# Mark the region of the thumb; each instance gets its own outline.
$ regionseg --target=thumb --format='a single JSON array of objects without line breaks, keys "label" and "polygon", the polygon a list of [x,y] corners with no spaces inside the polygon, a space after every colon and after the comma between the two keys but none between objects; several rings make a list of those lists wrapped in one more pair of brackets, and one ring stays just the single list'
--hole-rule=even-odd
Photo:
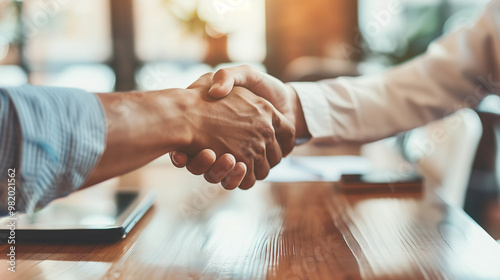
[{"label": "thumb", "polygon": [[220,99],[226,97],[232,90],[235,85],[235,80],[233,76],[227,71],[223,69],[221,69],[214,74],[212,81],[212,86],[209,91],[209,96],[216,99]]},{"label": "thumb", "polygon": [[182,168],[186,166],[189,160],[188,155],[182,152],[181,152],[174,151],[170,153],[170,157],[173,164],[175,166],[179,168]]}]

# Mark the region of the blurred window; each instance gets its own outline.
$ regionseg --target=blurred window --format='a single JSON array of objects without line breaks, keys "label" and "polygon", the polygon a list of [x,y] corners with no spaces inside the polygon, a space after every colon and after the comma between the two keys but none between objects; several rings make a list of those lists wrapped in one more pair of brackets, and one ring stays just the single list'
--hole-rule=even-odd
[{"label": "blurred window", "polygon": [[[19,65],[29,74],[29,82],[34,84],[78,87],[91,91],[108,91],[114,88],[114,75],[110,68],[106,65],[111,57],[110,15],[108,1],[96,0],[79,1],[75,0],[27,0],[23,1],[5,0],[0,0],[1,21],[0,26],[0,63],[6,65]],[[27,77],[21,78],[18,71],[6,71],[19,68],[9,68],[3,67],[4,72],[8,73],[17,81],[27,82]],[[23,57],[18,54],[22,51]],[[5,51],[7,45],[9,50]]]},{"label": "blurred window", "polygon": [[[228,61],[235,63],[250,63],[262,69],[261,63],[264,59],[266,54],[265,33],[265,0],[134,0],[136,49],[137,57],[144,65],[137,73],[136,78],[139,89],[152,90],[173,87],[186,87],[204,73],[215,70],[212,66],[207,65],[207,53],[211,51],[206,37],[219,38],[224,37],[224,41],[215,46],[222,49]],[[227,66],[232,64],[222,64]]]},{"label": "blurred window", "polygon": [[[202,34],[207,33],[213,36],[228,34],[228,54],[232,61],[263,62],[266,53],[265,38],[265,0],[135,0],[136,36],[136,46],[138,57],[143,61],[179,60],[184,61],[202,61],[205,53],[205,47]],[[208,27],[204,26],[208,22]]]},{"label": "blurred window", "polygon": [[110,17],[108,1],[96,0],[87,0],[83,1],[73,0],[30,0],[24,2],[24,10],[23,14],[26,40],[26,58],[32,66],[36,68],[41,65],[55,63],[72,63],[76,62],[95,63],[104,62],[110,58],[111,54]]},{"label": "blurred window", "polygon": [[386,58],[389,64],[399,63],[409,59],[425,51],[430,42],[442,35],[456,30],[475,21],[489,1],[485,0],[422,0],[418,1],[406,0],[359,0],[360,29],[365,43],[364,48],[369,56]]}]

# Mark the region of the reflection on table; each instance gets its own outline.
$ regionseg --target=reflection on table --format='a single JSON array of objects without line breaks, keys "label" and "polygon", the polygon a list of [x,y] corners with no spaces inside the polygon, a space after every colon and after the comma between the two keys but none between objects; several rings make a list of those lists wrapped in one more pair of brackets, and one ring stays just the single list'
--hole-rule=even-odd
[{"label": "reflection on table", "polygon": [[[0,262],[0,279],[221,279],[402,279],[500,279],[500,246],[460,209],[448,206],[431,193],[421,192],[410,193],[346,194],[337,191],[334,183],[260,183],[250,190],[228,192],[215,185],[209,185],[201,178],[192,176],[185,171],[175,169],[168,164],[157,163],[122,178],[104,183],[157,190],[159,194],[156,204],[123,241],[110,244],[17,244],[17,273],[8,272],[6,261]],[[6,252],[8,245],[0,245],[0,251]]]}]

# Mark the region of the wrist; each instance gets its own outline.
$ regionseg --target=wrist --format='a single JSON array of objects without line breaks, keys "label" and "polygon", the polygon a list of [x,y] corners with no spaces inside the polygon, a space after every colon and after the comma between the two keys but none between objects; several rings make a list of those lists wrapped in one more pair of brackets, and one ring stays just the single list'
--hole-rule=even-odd
[{"label": "wrist", "polygon": [[294,88],[290,84],[286,84],[289,94],[291,106],[292,106],[293,118],[292,120],[295,126],[296,138],[310,138],[311,135],[308,129],[301,103],[297,93]]},{"label": "wrist", "polygon": [[183,89],[169,89],[158,92],[158,96],[155,101],[156,107],[155,113],[156,111],[160,117],[160,124],[158,124],[162,132],[162,141],[165,147],[169,151],[174,150],[178,150],[180,151],[188,147],[193,140],[193,132],[190,125],[191,121],[187,116],[186,112],[192,107],[192,99],[187,94],[187,90]]}]

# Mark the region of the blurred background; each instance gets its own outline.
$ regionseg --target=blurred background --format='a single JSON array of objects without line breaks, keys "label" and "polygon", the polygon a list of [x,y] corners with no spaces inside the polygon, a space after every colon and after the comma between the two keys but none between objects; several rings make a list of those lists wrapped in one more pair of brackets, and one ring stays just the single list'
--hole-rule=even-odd
[{"label": "blurred background", "polygon": [[77,87],[92,91],[102,92],[141,89],[151,90],[172,87],[186,87],[203,73],[228,65],[245,63],[250,64],[285,81],[298,80],[315,80],[343,75],[356,75],[376,72],[409,59],[423,52],[433,39],[473,22],[488,1],[484,0],[357,0],[157,0],[24,0],[0,0],[0,86],[14,86],[29,82],[33,84]]},{"label": "blurred background", "polygon": [[[75,87],[94,92],[149,90],[186,87],[204,73],[223,67],[245,63],[267,72],[284,81],[312,81],[346,75],[351,76],[376,73],[408,60],[424,52],[431,41],[441,36],[473,23],[489,1],[484,0],[293,0],[21,0],[0,0],[0,86],[16,86],[28,83],[43,85]],[[465,210],[496,238],[500,238],[500,202],[497,191],[480,191],[468,195]],[[492,154],[488,148],[484,154]]]}]

